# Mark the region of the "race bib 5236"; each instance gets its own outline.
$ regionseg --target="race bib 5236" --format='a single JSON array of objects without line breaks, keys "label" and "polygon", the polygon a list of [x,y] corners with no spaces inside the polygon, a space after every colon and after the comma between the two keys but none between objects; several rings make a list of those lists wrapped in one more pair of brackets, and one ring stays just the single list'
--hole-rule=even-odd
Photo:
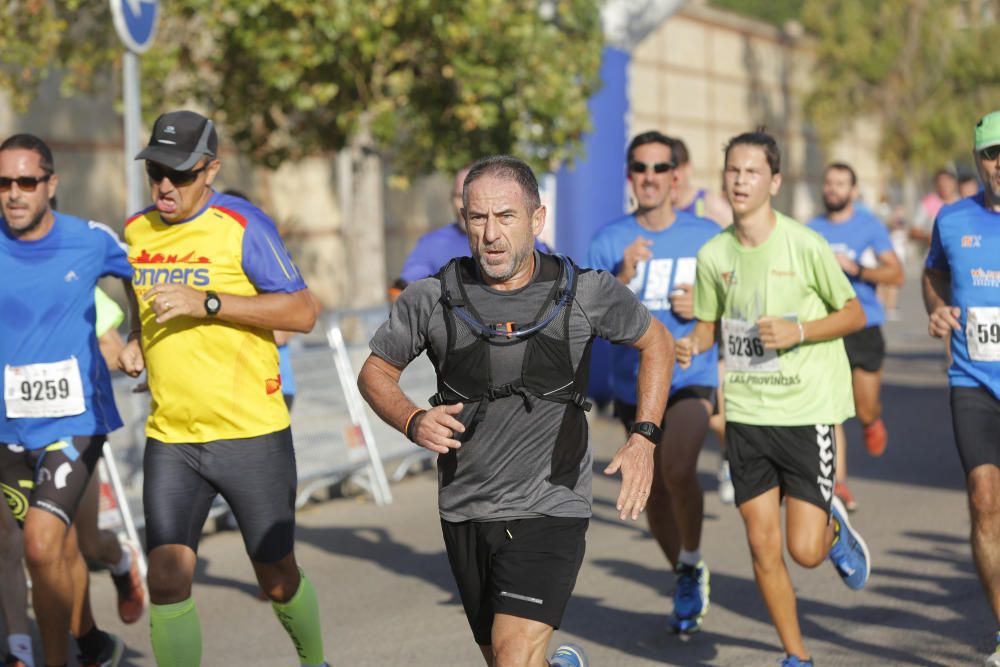
[{"label": "race bib 5236", "polygon": [[758,372],[775,372],[780,371],[780,363],[776,350],[765,348],[759,336],[759,330],[756,324],[744,320],[723,318],[722,323],[722,340],[727,371]]}]

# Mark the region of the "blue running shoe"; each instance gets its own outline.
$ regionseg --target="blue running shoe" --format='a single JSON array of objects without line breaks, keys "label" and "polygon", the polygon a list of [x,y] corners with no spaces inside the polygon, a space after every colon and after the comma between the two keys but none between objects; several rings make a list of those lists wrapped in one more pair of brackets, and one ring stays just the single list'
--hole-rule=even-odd
[{"label": "blue running shoe", "polygon": [[813,667],[813,662],[811,659],[803,660],[793,655],[789,655],[781,663],[781,667]]},{"label": "blue running shoe", "polygon": [[829,557],[845,584],[851,589],[858,590],[864,587],[868,581],[870,573],[870,557],[868,549],[863,539],[851,526],[847,518],[848,513],[839,497],[833,496],[831,511],[834,529],[834,542],[829,552]]},{"label": "blue running shoe", "polygon": [[549,662],[550,667],[587,667],[588,663],[586,656],[582,648],[577,645],[569,643],[558,645]]},{"label": "blue running shoe", "polygon": [[1000,667],[1000,630],[996,634],[996,648],[993,654],[987,657],[984,663],[984,667]]},{"label": "blue running shoe", "polygon": [[702,620],[709,609],[710,601],[710,573],[704,561],[700,561],[694,566],[678,563],[676,570],[677,579],[674,600],[674,610],[670,622],[675,632],[686,633],[697,632],[700,628]]}]

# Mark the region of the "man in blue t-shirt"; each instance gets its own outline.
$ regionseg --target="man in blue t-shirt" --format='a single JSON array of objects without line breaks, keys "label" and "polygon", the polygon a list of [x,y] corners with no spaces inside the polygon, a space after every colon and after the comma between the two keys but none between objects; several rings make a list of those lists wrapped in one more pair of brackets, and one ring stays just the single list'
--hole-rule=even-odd
[{"label": "man in blue t-shirt", "polygon": [[[984,189],[981,193],[941,208],[935,222],[923,277],[923,292],[931,336],[950,340],[952,362],[948,370],[954,436],[966,476],[972,525],[971,544],[980,579],[1000,628],[1000,457],[1000,109],[983,117],[974,129],[974,157]],[[997,650],[985,661],[986,667],[1000,667],[1000,631],[996,632]]]},{"label": "man in blue t-shirt", "polygon": [[[665,324],[675,339],[686,336],[694,325],[692,293],[698,249],[721,229],[715,222],[673,209],[671,202],[674,140],[654,130],[634,137],[627,152],[628,179],[637,205],[634,212],[603,227],[590,243],[587,266],[611,272],[628,285],[655,317]],[[709,604],[709,572],[700,555],[700,543],[703,518],[703,495],[697,475],[697,461],[716,397],[718,354],[714,344],[710,352],[696,358],[689,369],[674,368],[648,510],[650,528],[678,575],[672,623],[676,631],[690,632],[698,629]],[[616,413],[630,430],[635,419],[639,353],[622,345],[612,347],[612,390],[615,397]]]},{"label": "man in blue t-shirt", "polygon": [[[849,164],[838,162],[827,165],[824,174],[822,195],[826,213],[809,221],[808,226],[826,238],[854,289],[867,319],[865,328],[843,338],[852,371],[852,381],[856,414],[862,425],[866,448],[871,455],[877,457],[884,453],[889,438],[881,416],[880,390],[885,348],[881,327],[885,320],[885,312],[875,293],[878,284],[901,285],[903,280],[902,265],[895,253],[887,228],[868,209],[857,202],[858,194],[856,173]],[[849,510],[856,510],[857,504],[847,485],[846,439],[842,425],[836,425],[837,477],[835,492]]]},{"label": "man in blue t-shirt", "polygon": [[50,204],[58,184],[50,148],[34,135],[18,134],[0,144],[0,271],[0,308],[4,313],[4,335],[0,337],[0,364],[4,369],[4,389],[0,403],[0,480],[9,508],[24,530],[25,559],[32,578],[33,605],[40,630],[47,665],[67,664],[67,634],[73,632],[83,664],[117,665],[125,648],[120,640],[96,629],[87,604],[87,569],[79,551],[72,519],[101,453],[106,434],[123,425],[114,404],[109,373],[99,351],[95,328],[94,291],[101,276],[112,275],[128,280],[132,273],[125,248],[108,227],[53,211]]},{"label": "man in blue t-shirt", "polygon": [[[390,297],[393,301],[408,284],[435,274],[454,257],[468,257],[471,253],[465,223],[461,214],[463,185],[470,168],[466,167],[457,172],[452,188],[451,201],[455,217],[455,222],[430,231],[419,238],[415,246],[405,260],[399,276],[390,290]],[[541,252],[552,253],[547,245],[537,238],[534,247]]]},{"label": "man in blue t-shirt", "polygon": [[725,198],[719,194],[696,186],[693,181],[693,168],[687,146],[681,138],[674,136],[673,156],[676,163],[671,198],[674,209],[712,220],[724,229],[732,224],[732,210]]}]

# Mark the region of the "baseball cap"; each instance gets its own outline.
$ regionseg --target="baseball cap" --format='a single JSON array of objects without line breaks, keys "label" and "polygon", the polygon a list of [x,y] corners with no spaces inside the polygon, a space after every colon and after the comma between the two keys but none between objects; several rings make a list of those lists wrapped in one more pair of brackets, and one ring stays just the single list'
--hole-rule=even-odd
[{"label": "baseball cap", "polygon": [[988,114],[981,119],[975,127],[974,136],[974,149],[977,151],[996,145],[1000,145],[1000,110]]},{"label": "baseball cap", "polygon": [[135,156],[136,160],[150,160],[179,171],[186,171],[194,167],[202,156],[216,157],[218,142],[217,134],[212,121],[193,111],[181,110],[164,113],[155,121],[148,146]]}]

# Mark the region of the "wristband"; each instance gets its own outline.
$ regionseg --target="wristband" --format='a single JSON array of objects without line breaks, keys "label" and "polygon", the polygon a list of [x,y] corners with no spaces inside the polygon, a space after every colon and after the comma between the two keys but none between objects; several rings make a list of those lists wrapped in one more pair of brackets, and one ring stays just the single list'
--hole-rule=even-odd
[{"label": "wristband", "polygon": [[128,333],[126,338],[127,342],[131,342],[133,340],[141,338],[141,329],[135,329]]},{"label": "wristband", "polygon": [[412,412],[405,422],[404,433],[409,440],[415,442],[414,437],[411,431],[415,425],[416,419],[420,414],[426,413],[426,410],[418,408]]},{"label": "wristband", "polygon": [[799,345],[803,344],[805,340],[805,336],[803,324],[801,322],[797,322],[797,325],[799,329],[800,334],[800,338]]}]

